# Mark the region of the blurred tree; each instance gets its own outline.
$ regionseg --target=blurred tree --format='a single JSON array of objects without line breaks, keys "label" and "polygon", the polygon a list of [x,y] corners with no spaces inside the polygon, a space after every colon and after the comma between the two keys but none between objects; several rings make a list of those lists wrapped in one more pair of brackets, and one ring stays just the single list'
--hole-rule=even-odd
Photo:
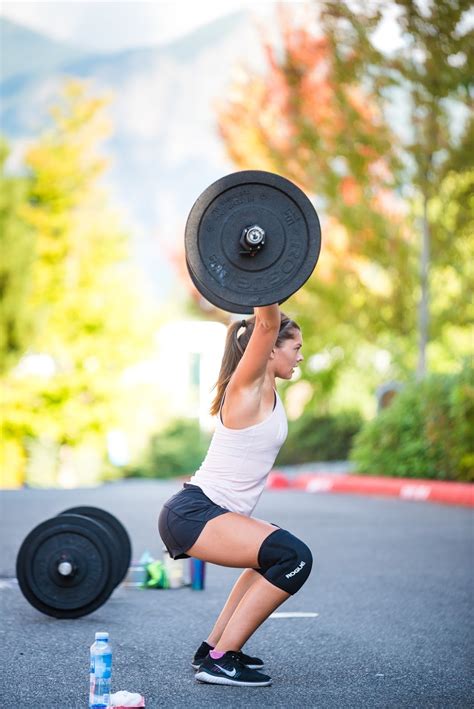
[{"label": "blurred tree", "polygon": [[[463,202],[473,181],[467,169],[473,128],[459,109],[469,101],[468,34],[464,21],[467,2],[431,3],[423,11],[411,0],[396,1],[397,19],[406,47],[393,57],[378,52],[372,39],[388,8],[388,2],[359,3],[324,0],[302,11],[281,10],[279,41],[262,40],[268,63],[265,75],[254,75],[242,69],[218,115],[219,127],[231,160],[241,169],[266,169],[288,176],[314,197],[323,218],[323,253],[313,277],[292,300],[293,313],[303,324],[310,350],[320,350],[322,343],[332,342],[324,369],[312,376],[307,366],[305,376],[314,378],[318,398],[325,381],[335,384],[342,371],[356,361],[357,351],[364,354],[361,376],[367,377],[379,349],[391,354],[392,368],[373,372],[375,377],[403,376],[416,367],[416,306],[420,301],[418,372],[424,372],[427,331],[429,243],[431,238],[431,276],[440,276],[444,287],[438,288],[433,306],[431,332],[439,341],[449,340],[443,363],[453,364],[463,352],[464,342],[458,347],[447,333],[465,326],[469,304],[462,298],[472,277],[467,274],[465,257],[470,253],[467,223],[473,227]],[[406,107],[406,116],[393,128],[387,117],[395,108]],[[447,214],[440,214],[448,194],[451,206]],[[423,248],[419,249],[419,231],[423,233]],[[422,263],[420,288],[419,259]]]},{"label": "blurred tree", "polygon": [[[472,187],[473,120],[468,108],[472,107],[473,56],[470,50],[473,38],[472,22],[468,17],[473,4],[466,0],[422,3],[415,0],[401,0],[354,3],[324,0],[321,13],[322,28],[337,58],[337,80],[344,80],[349,72],[360,81],[371,84],[389,103],[403,106],[404,117],[399,127],[397,152],[404,167],[399,176],[405,193],[413,202],[414,227],[420,234],[420,254],[419,337],[417,375],[423,378],[427,368],[427,347],[430,337],[439,336],[443,328],[453,322],[463,323],[466,318],[466,306],[461,296],[457,300],[456,312],[450,307],[430,309],[430,280],[438,277],[437,268],[459,271],[463,281],[467,243],[462,234],[450,231],[450,240],[463,241],[462,246],[454,247],[446,242],[446,224],[440,225],[439,206],[448,188],[453,199],[459,193],[452,184],[462,184],[452,176],[470,171],[470,179],[460,181]],[[390,4],[393,9],[404,46],[390,55],[382,54],[375,49],[371,32],[379,25]],[[460,260],[451,260],[457,252],[463,252]],[[463,295],[464,287],[458,288],[459,296]]]},{"label": "blurred tree", "polygon": [[32,312],[28,309],[28,302],[35,251],[35,233],[24,217],[21,212],[28,198],[29,180],[23,177],[8,176],[4,171],[9,152],[7,145],[4,141],[0,141],[0,374],[17,362],[31,339],[33,324]]},{"label": "blurred tree", "polygon": [[474,303],[472,297],[474,290],[474,169],[461,171],[460,173],[450,170],[439,186],[439,192],[431,198],[429,212],[432,226],[433,244],[432,269],[435,286],[431,291],[430,301],[432,349],[437,349],[438,358],[447,364],[450,360],[459,360],[461,355],[472,355],[472,325],[474,321]]},{"label": "blurred tree", "polygon": [[413,349],[413,292],[416,275],[410,231],[406,226],[405,208],[395,190],[399,165],[396,153],[396,139],[384,117],[379,94],[359,81],[354,70],[341,77],[338,65],[339,58],[329,40],[314,29],[312,14],[304,22],[294,19],[290,11],[280,13],[280,43],[274,46],[266,39],[267,73],[262,77],[243,72],[233,85],[230,96],[219,109],[219,127],[230,156],[239,169],[262,169],[280,173],[299,184],[315,201],[323,216],[323,252],[315,273],[303,289],[292,298],[293,313],[302,324],[310,351],[317,351],[330,341],[333,353],[329,352],[323,368],[313,373],[310,361],[304,375],[313,379],[315,396],[320,402],[334,387],[341,369],[349,365],[362,345],[376,344],[390,350],[398,368],[411,367],[406,353]]},{"label": "blurred tree", "polygon": [[[40,476],[30,469],[34,461],[45,458],[37,449],[50,451],[48,467],[49,483],[74,484],[93,481],[98,473],[105,454],[107,431],[121,423],[124,413],[121,377],[125,367],[139,358],[151,344],[151,322],[137,277],[130,265],[126,238],[117,217],[108,206],[99,179],[105,167],[105,161],[98,152],[98,145],[109,133],[110,127],[104,112],[105,100],[91,95],[82,83],[72,82],[66,85],[60,100],[53,110],[53,127],[29,148],[26,161],[31,173],[28,199],[22,211],[36,237],[36,249],[29,304],[36,319],[36,335],[29,343],[29,351],[17,367],[6,374],[1,383],[5,401],[4,437],[10,477],[17,480],[25,474],[24,463],[28,458],[31,476],[37,483]],[[87,464],[79,472],[74,469],[73,452],[76,448],[90,451]]]}]

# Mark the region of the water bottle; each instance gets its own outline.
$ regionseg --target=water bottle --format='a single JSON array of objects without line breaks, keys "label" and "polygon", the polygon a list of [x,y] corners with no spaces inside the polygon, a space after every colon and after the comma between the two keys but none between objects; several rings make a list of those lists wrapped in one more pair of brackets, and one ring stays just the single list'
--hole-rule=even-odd
[{"label": "water bottle", "polygon": [[191,568],[191,586],[192,590],[204,590],[205,586],[205,574],[206,566],[204,561],[194,558],[190,558]]},{"label": "water bottle", "polygon": [[110,704],[111,676],[112,662],[112,651],[109,642],[109,634],[106,632],[95,632],[95,641],[90,648],[90,686],[89,705],[90,709],[107,709]]}]

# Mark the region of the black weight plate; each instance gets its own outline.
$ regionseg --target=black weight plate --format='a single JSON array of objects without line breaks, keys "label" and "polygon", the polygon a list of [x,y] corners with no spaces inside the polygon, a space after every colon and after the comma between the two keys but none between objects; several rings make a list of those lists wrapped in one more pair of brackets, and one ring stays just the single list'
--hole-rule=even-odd
[{"label": "black weight plate", "polygon": [[[96,521],[76,515],[62,515],[42,522],[30,532],[23,542],[18,553],[16,564],[16,572],[19,585],[24,596],[35,608],[48,615],[58,618],[77,618],[88,614],[99,608],[108,598],[115,587],[112,572],[112,560],[109,548],[111,541],[107,530]],[[58,564],[62,561],[68,561],[74,566],[74,573],[69,576],[61,576],[58,571]]]},{"label": "black weight plate", "polygon": [[100,508],[89,506],[78,506],[66,510],[59,514],[79,514],[95,520],[107,528],[109,532],[118,542],[117,563],[114,562],[114,574],[116,581],[116,587],[127,575],[131,560],[132,551],[130,538],[126,529],[122,523],[112,514]]},{"label": "black weight plate", "polygon": [[111,568],[110,573],[113,580],[113,589],[117,586],[121,579],[121,565],[122,551],[118,539],[109,526],[108,528],[103,522],[96,518],[89,517],[71,512],[72,513],[67,512],[68,516],[80,517],[97,525],[97,529],[102,535],[103,540],[108,549],[111,561]]},{"label": "black weight plate", "polygon": [[[252,313],[253,307],[283,302],[302,286],[310,276],[317,262],[321,246],[321,234],[318,216],[311,202],[299,188],[287,179],[273,173],[261,171],[241,171],[226,176],[213,183],[201,194],[190,211],[185,230],[186,263],[192,280],[200,292],[214,305],[232,312]],[[243,229],[256,223],[266,232],[266,240],[262,249],[253,255],[244,253],[240,242]]]},{"label": "black weight plate", "polygon": [[[219,303],[217,307],[230,312],[245,314],[253,313],[253,305],[252,307],[229,302],[223,298],[219,298]],[[189,275],[195,286],[202,296],[212,304],[217,305],[214,301],[215,296],[211,291],[207,289],[205,285],[198,281],[188,264],[187,265]]]},{"label": "black weight plate", "polygon": [[[253,306],[240,305],[228,301],[220,297],[218,307],[229,312],[245,314],[253,313]],[[201,294],[205,298],[212,304],[214,296],[213,297],[212,291],[209,291],[204,284],[198,281],[196,277],[188,266],[188,273],[196,288]],[[278,301],[281,304],[290,297],[291,293],[285,298],[283,298]]]}]

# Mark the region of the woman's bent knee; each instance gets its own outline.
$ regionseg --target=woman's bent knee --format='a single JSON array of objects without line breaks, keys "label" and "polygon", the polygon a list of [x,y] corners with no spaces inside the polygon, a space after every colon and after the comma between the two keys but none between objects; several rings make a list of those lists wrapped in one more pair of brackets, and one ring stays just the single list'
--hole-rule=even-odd
[{"label": "woman's bent knee", "polygon": [[306,544],[286,530],[278,529],[267,537],[261,545],[258,556],[259,567],[258,571],[272,584],[292,595],[296,593],[303,585],[309,576],[313,565],[313,559],[311,551]]}]

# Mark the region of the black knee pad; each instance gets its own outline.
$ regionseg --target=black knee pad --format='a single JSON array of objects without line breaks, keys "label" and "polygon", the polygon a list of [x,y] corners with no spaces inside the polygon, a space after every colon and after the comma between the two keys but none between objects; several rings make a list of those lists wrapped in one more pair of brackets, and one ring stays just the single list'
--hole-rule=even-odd
[{"label": "black knee pad", "polygon": [[310,575],[313,561],[312,553],[306,544],[286,530],[279,529],[272,533],[263,541],[258,554],[259,572],[271,583],[281,589],[293,595],[300,589]]}]

